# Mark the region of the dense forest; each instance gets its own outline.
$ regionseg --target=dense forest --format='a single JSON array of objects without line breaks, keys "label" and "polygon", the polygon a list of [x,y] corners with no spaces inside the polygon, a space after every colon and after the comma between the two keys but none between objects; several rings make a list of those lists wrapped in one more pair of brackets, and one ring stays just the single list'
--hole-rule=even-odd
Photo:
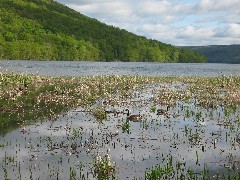
[{"label": "dense forest", "polygon": [[[240,45],[213,45],[209,46],[189,46],[183,47],[192,50],[193,50],[202,54],[205,55],[210,63],[225,63],[240,64]],[[181,48],[183,48],[182,46]]]},{"label": "dense forest", "polygon": [[0,59],[16,59],[39,60],[73,60],[116,61],[147,61],[170,62],[207,62],[206,58],[202,55],[196,52],[186,49],[179,49],[173,46],[145,38],[115,27],[104,24],[95,19],[90,18],[63,5],[52,0],[0,0]]}]

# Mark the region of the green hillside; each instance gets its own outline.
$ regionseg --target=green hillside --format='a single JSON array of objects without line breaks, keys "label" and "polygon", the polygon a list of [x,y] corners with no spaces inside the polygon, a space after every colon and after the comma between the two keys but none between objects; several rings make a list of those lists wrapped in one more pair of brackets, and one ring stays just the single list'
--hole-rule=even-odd
[{"label": "green hillside", "polygon": [[75,11],[63,5],[52,0],[0,0],[0,59],[23,59],[46,60],[84,60],[107,61],[149,61],[172,62],[206,62],[206,58],[198,53],[184,49],[180,50],[176,47],[159,42],[155,40],[151,40],[133,34],[115,27],[104,24],[95,19],[90,18]]},{"label": "green hillside", "polygon": [[240,64],[240,45],[213,45],[209,46],[190,46],[184,47],[191,50],[193,50],[202,54],[205,55],[210,63],[229,63]]}]

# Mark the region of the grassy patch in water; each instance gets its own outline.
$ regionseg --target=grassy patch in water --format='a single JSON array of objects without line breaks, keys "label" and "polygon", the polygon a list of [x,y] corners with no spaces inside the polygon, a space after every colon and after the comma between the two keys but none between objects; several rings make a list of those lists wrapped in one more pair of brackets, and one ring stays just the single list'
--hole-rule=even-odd
[{"label": "grassy patch in water", "polygon": [[161,165],[157,165],[152,168],[145,171],[145,180],[153,180],[164,179],[168,180],[175,179],[181,179],[196,180],[200,180],[204,179],[205,180],[212,179],[235,180],[240,178],[240,173],[238,169],[234,169],[229,171],[226,173],[216,172],[215,175],[211,175],[210,171],[208,166],[205,165],[203,169],[199,172],[194,171],[191,167],[187,168],[186,167],[187,162],[182,163],[177,161],[174,164],[171,156],[169,159],[165,159],[162,163]]},{"label": "grassy patch in water", "polygon": [[55,119],[57,115],[74,107],[81,106],[87,106],[94,103],[98,98],[102,97],[111,99],[112,95],[117,92],[124,96],[128,97],[129,91],[148,84],[155,84],[159,83],[172,84],[175,82],[182,83],[182,88],[178,89],[174,88],[162,90],[157,93],[162,95],[154,99],[155,103],[173,105],[179,100],[188,102],[190,100],[194,98],[196,104],[209,108],[214,108],[220,105],[224,106],[233,111],[240,103],[240,77],[230,77],[202,78],[190,77],[186,78],[176,77],[154,77],[132,76],[99,76],[67,77],[61,77],[57,78],[31,75],[7,73],[0,73],[0,131],[2,134],[17,127],[23,123],[29,123],[47,118],[50,119]]},{"label": "grassy patch in water", "polygon": [[104,108],[100,107],[97,108],[92,111],[93,115],[99,122],[104,122],[102,121],[106,120],[107,116],[105,111]]},{"label": "grassy patch in water", "polygon": [[[4,73],[0,73],[0,131],[3,134],[17,127],[23,123],[29,123],[47,118],[50,119],[55,119],[57,115],[74,107],[81,106],[86,106],[94,103],[98,98],[103,97],[109,98],[118,91],[123,95],[127,94],[128,90],[132,90],[137,86],[145,85],[156,81],[154,78],[141,77],[133,76],[135,77],[119,76],[98,76],[86,77],[88,76],[80,77],[61,77],[57,78],[22,74]],[[101,119],[105,116],[101,113]]]}]

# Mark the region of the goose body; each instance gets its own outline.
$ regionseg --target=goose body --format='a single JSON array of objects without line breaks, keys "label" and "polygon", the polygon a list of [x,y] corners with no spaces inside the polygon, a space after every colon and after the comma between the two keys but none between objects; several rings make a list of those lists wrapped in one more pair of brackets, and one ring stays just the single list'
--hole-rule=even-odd
[{"label": "goose body", "polygon": [[128,120],[134,122],[140,122],[141,120],[141,116],[139,115],[131,115],[127,117]]},{"label": "goose body", "polygon": [[157,109],[157,115],[167,115],[170,108],[170,105],[169,107],[168,105],[166,110],[164,109]]},{"label": "goose body", "polygon": [[141,120],[141,115],[139,114],[130,115],[130,112],[128,108],[127,110],[127,120],[134,122],[140,122]]},{"label": "goose body", "polygon": [[77,147],[77,143],[76,142],[72,142],[71,147],[72,150],[75,151],[76,151]]},{"label": "goose body", "polygon": [[167,110],[161,109],[157,109],[157,115],[163,115],[167,114]]}]

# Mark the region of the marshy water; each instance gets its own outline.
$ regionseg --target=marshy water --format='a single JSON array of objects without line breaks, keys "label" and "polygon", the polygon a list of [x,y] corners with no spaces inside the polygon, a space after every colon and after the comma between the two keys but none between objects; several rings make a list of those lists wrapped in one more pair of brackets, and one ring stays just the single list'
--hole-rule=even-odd
[{"label": "marshy water", "polygon": [[[94,105],[87,107],[78,107],[58,116],[54,121],[47,120],[37,123],[24,125],[20,128],[0,137],[0,166],[2,179],[97,179],[98,172],[95,168],[100,158],[109,157],[107,162],[110,167],[114,167],[115,171],[109,173],[116,174],[117,179],[144,179],[146,170],[160,164],[165,173],[169,173],[167,177],[200,177],[223,178],[222,173],[231,174],[237,173],[240,166],[240,156],[239,152],[240,138],[240,111],[238,106],[227,106],[224,101],[220,103],[213,101],[209,93],[209,98],[197,98],[197,93],[186,100],[183,98],[189,94],[188,84],[180,82],[154,84],[131,91],[127,97],[117,93],[109,99],[98,99]],[[52,62],[0,61],[1,71],[9,71],[58,76],[98,75],[103,74],[169,76],[206,76],[239,75],[240,69],[239,65],[213,64],[169,64],[147,63],[107,63],[75,62],[71,63],[63,62]],[[100,123],[92,113],[97,108],[103,108],[106,113],[106,120]],[[221,99],[228,95],[223,86],[223,91],[217,92],[216,96]],[[179,98],[174,101],[170,98],[163,99],[169,93],[168,97],[176,94]],[[130,115],[137,115],[139,119],[129,119]],[[224,83],[232,80],[227,78]]]}]

